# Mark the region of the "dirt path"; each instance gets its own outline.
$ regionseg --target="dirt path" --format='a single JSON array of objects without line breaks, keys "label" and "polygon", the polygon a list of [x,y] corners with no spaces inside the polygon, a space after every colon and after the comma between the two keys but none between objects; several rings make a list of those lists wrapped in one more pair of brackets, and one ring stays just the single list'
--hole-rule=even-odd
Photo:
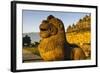
[{"label": "dirt path", "polygon": [[32,53],[33,52],[26,50],[28,49],[23,49],[22,53],[23,57],[23,62],[27,62],[30,61],[28,62],[33,61],[31,62],[37,61],[41,61],[41,57]]}]

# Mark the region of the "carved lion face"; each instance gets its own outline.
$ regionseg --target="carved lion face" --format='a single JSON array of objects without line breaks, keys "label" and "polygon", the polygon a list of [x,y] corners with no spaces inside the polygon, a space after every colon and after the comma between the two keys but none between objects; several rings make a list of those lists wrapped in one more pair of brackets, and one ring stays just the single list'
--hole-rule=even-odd
[{"label": "carved lion face", "polygon": [[42,39],[38,47],[40,54],[43,59],[47,61],[56,60],[60,60],[64,59],[64,54],[63,50],[64,52],[64,47],[63,43],[65,42],[65,37],[64,26],[61,20],[51,15],[49,15],[46,20],[43,20],[42,23],[41,22],[39,29],[40,27],[40,36]]},{"label": "carved lion face", "polygon": [[51,15],[49,16],[48,16],[47,20],[43,20],[42,23],[41,22],[39,29],[40,27],[40,36],[43,38],[47,38],[58,33],[60,30],[60,29],[64,30],[64,28],[63,24],[60,20],[56,18]]}]

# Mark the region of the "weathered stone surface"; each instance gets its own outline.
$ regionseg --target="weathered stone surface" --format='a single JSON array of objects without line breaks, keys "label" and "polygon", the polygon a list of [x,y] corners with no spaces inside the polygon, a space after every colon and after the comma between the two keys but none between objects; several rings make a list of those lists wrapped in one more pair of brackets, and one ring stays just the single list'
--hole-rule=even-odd
[{"label": "weathered stone surface", "polygon": [[78,59],[76,60],[84,59],[85,57],[85,56],[81,48],[80,49],[77,45],[73,44],[69,44],[66,40],[66,36],[63,22],[59,19],[51,15],[50,16],[49,15],[45,21],[44,19],[40,25],[40,37],[42,38],[40,43],[38,47],[40,54],[43,59],[47,61],[62,60],[66,60],[64,59],[68,60],[75,59],[73,60]]}]

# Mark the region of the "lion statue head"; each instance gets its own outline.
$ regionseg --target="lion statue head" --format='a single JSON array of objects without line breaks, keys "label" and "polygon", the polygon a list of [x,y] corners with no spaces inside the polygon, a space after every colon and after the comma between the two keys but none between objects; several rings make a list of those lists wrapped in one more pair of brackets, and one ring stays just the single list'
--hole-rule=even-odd
[{"label": "lion statue head", "polygon": [[44,59],[42,60],[51,61],[60,60],[64,60],[66,55],[69,57],[71,56],[69,56],[71,49],[69,50],[66,51],[68,52],[64,52],[67,50],[65,49],[69,49],[69,45],[67,48],[66,46],[68,45],[66,41],[66,38],[64,26],[63,22],[59,19],[53,16],[54,15],[49,15],[46,20],[43,20],[39,27],[40,29],[40,37],[42,38],[40,43],[38,47],[38,49],[42,58]]},{"label": "lion statue head", "polygon": [[63,22],[59,19],[54,17],[54,16],[51,15],[47,17],[47,20],[43,20],[39,28],[40,28],[40,35],[43,39],[59,34],[57,33],[62,34],[64,35],[65,34],[64,31],[64,27]]}]

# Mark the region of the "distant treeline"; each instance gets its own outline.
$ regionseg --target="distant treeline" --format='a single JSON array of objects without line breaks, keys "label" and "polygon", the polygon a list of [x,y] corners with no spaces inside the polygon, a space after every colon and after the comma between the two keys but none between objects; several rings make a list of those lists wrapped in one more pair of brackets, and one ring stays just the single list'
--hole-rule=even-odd
[{"label": "distant treeline", "polygon": [[39,42],[34,41],[34,43],[31,43],[31,38],[27,35],[25,35],[25,38],[24,36],[22,42],[23,40],[23,47],[37,47],[39,43]]}]

